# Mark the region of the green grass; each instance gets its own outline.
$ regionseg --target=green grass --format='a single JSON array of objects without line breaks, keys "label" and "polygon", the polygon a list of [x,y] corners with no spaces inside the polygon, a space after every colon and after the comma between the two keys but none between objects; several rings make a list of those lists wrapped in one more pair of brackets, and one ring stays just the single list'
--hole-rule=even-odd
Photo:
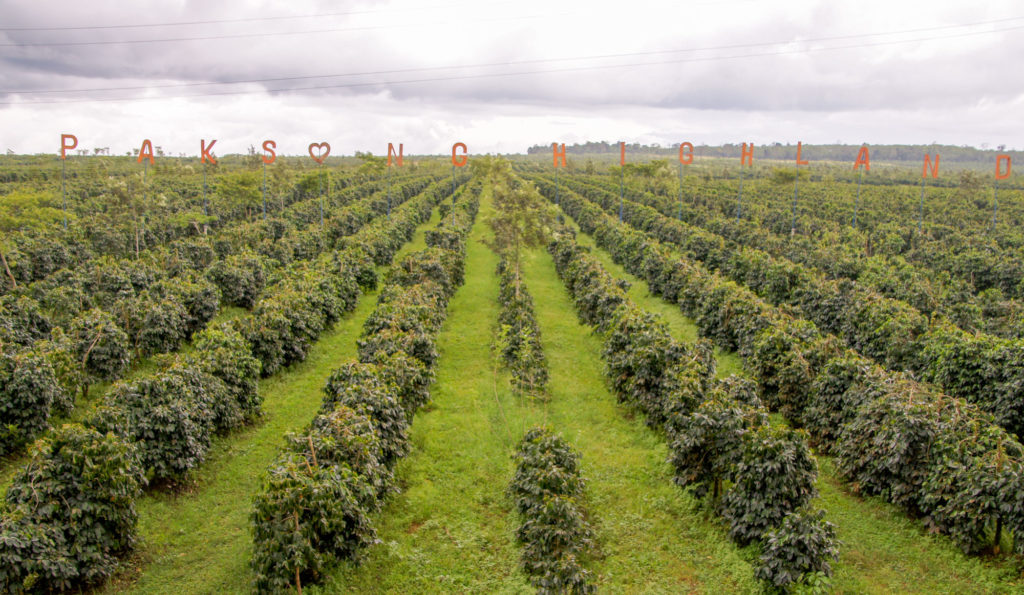
[{"label": "green grass", "polygon": [[[148,491],[138,503],[140,546],[127,571],[106,586],[105,592],[172,593],[178,595],[197,593],[251,592],[249,515],[252,499],[259,489],[267,466],[280,451],[285,433],[298,430],[310,422],[320,407],[322,387],[331,371],[343,362],[357,357],[356,342],[365,319],[375,307],[377,292],[361,296],[355,311],[324,333],[310,351],[306,360],[260,382],[259,389],[264,399],[264,418],[257,424],[215,440],[206,460],[197,470],[194,481],[180,493]],[[404,247],[397,258],[410,251],[423,248],[423,231],[437,223],[438,216],[436,211],[431,222],[421,226],[412,242]]]},{"label": "green grass", "polygon": [[604,381],[600,339],[579,323],[549,256],[540,249],[525,253],[523,273],[534,299],[551,373],[549,404],[513,395],[505,372],[499,370],[491,348],[498,311],[497,257],[481,244],[490,208],[486,200],[469,245],[466,285],[454,296],[438,345],[441,354],[432,405],[418,414],[411,428],[415,451],[398,466],[398,476],[406,488],[379,515],[381,545],[371,549],[362,564],[344,563],[316,592],[432,593],[441,592],[505,593],[532,592],[518,567],[520,551],[513,541],[518,519],[505,491],[513,472],[512,449],[528,428],[545,422],[563,435],[581,454],[587,489],[586,507],[597,534],[598,552],[587,564],[601,589],[610,592],[748,592],[755,589],[750,565],[717,524],[708,520],[691,499],[672,485],[663,441],[615,402]]},{"label": "green grass", "polygon": [[[839,593],[1024,593],[1024,580],[1014,558],[981,558],[964,555],[947,537],[927,533],[922,523],[911,519],[900,509],[877,498],[864,498],[852,493],[836,474],[830,457],[816,457],[819,467],[818,488],[820,495],[813,504],[826,510],[826,519],[836,525],[838,537],[841,542],[839,563],[834,564],[834,587]],[[697,335],[693,323],[676,307],[650,294],[646,283],[612,262],[609,254],[596,246],[592,238],[582,233],[578,237],[580,244],[593,247],[593,253],[612,274],[633,284],[629,296],[647,310],[661,314],[678,340],[690,340]],[[716,351],[719,363],[719,373],[742,373],[742,359],[734,353]],[[780,416],[772,413],[772,423],[786,423]]]},{"label": "green grass", "polygon": [[[651,292],[646,281],[629,273],[620,265],[615,263],[607,252],[597,247],[596,243],[592,237],[581,232],[573,221],[566,221],[578,231],[577,240],[580,245],[591,247],[594,254],[609,273],[619,279],[625,279],[630,282],[629,297],[639,306],[649,312],[660,315],[667,323],[672,334],[679,341],[692,342],[698,339],[699,335],[697,327],[694,321],[682,313],[678,306],[667,302]],[[734,352],[723,350],[716,346],[713,351],[717,362],[717,377],[724,378],[730,375],[748,376],[743,367],[742,358]]]},{"label": "green grass", "polygon": [[[65,417],[55,417],[50,420],[51,426],[57,427],[65,423],[80,423],[87,419],[101,402],[114,382],[100,382],[90,385],[88,395],[84,398],[79,391],[75,396],[75,408]],[[29,461],[27,447],[0,457],[0,494],[5,493],[17,472]],[[161,355],[134,358],[130,368],[124,373],[122,380],[129,381],[154,372],[160,368],[157,360]],[[231,306],[221,306],[217,316],[209,324],[209,326],[247,315],[248,311],[243,308]],[[191,342],[186,342],[173,354],[162,354],[163,357],[170,357],[176,354],[186,354],[192,351]]]}]

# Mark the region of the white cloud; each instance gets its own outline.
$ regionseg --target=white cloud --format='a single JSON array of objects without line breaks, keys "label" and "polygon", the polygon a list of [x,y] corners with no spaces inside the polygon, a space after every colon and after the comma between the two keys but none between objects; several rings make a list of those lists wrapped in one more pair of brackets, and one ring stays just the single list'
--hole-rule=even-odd
[{"label": "white cloud", "polygon": [[[389,142],[404,142],[410,152],[447,152],[454,141],[466,141],[471,151],[521,152],[534,143],[615,140],[670,143],[689,138],[695,142],[884,142],[1022,145],[1024,72],[1014,61],[1024,50],[1019,31],[981,32],[1024,26],[1024,19],[957,29],[935,27],[1024,16],[1010,0],[976,3],[882,2],[835,3],[827,0],[699,2],[637,0],[604,10],[594,2],[412,2],[408,0],[354,3],[341,8],[330,2],[144,3],[2,1],[5,26],[51,26],[210,20],[348,12],[343,16],[150,28],[51,32],[0,31],[0,43],[180,38],[305,31],[302,35],[127,45],[0,48],[0,102],[0,150],[55,153],[61,132],[77,133],[83,147],[108,146],[122,155],[148,137],[171,153],[197,154],[200,138],[218,138],[219,153],[239,152],[272,137],[286,154],[302,154],[310,141],[329,140],[335,155],[367,149],[380,154]],[[158,85],[388,71],[407,72],[231,85],[162,88]],[[138,87],[149,90],[11,95],[9,91]],[[139,101],[38,104],[37,100],[146,97]],[[362,85],[267,94],[266,89],[352,84]],[[913,29],[911,33],[814,41],[809,40]],[[174,96],[238,91],[248,94],[183,98]],[[509,62],[517,65],[469,69],[448,67]],[[600,59],[551,61],[582,56],[614,56]],[[668,53],[664,51],[714,47],[721,49]],[[780,55],[837,46],[859,46]],[[782,46],[750,45],[785,40]],[[635,65],[598,70],[596,65]],[[383,81],[421,81],[388,85]]]}]

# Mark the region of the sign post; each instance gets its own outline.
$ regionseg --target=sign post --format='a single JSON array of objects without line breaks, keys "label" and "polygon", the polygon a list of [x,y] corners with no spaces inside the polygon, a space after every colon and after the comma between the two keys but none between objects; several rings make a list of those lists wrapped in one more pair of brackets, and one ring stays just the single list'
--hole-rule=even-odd
[{"label": "sign post", "polygon": [[743,168],[746,163],[752,166],[753,160],[754,143],[750,143],[749,148],[747,143],[742,143],[741,156],[738,202],[737,201],[736,218],[738,222],[741,216],[743,189]]},{"label": "sign post", "polygon": [[688,165],[693,163],[694,156],[692,143],[688,142],[684,142],[680,144],[678,162],[679,160],[679,201],[677,218],[682,221],[683,189],[683,165]]},{"label": "sign post", "polygon": [[[998,180],[1005,179],[1010,177],[1012,169],[1012,161],[1010,155],[1001,154],[997,156],[994,186],[993,213],[991,229],[994,234],[997,224],[998,196]],[[1005,161],[1005,171],[1001,171],[1001,165]]]},{"label": "sign post", "polygon": [[[331,148],[328,142],[324,141],[319,143],[311,143],[308,147],[308,152],[310,156],[318,165],[318,184],[320,219],[321,232],[323,230],[324,225],[323,202],[323,192],[322,165],[327,156],[330,154]],[[314,154],[314,148],[318,150]],[[264,146],[266,149],[266,142]]]},{"label": "sign post", "polygon": [[864,145],[860,148],[853,167],[855,170],[859,168],[860,170],[856,195],[854,215],[852,224],[856,229],[858,216],[863,174],[865,170],[870,171],[870,164],[869,151],[868,146]]},{"label": "sign post", "polygon": [[802,153],[802,142],[798,141],[796,160],[796,174],[794,184],[794,195],[792,209],[791,238],[795,234],[796,220],[797,216],[798,192],[799,179],[800,171],[799,166],[809,164],[809,160],[805,160],[801,159]]},{"label": "sign post", "polygon": [[[71,134],[61,134],[61,151],[62,173],[62,200],[63,226],[66,231],[67,227],[66,198],[66,150],[73,149],[78,146],[78,140],[76,136]],[[69,145],[67,141],[72,141]]]}]

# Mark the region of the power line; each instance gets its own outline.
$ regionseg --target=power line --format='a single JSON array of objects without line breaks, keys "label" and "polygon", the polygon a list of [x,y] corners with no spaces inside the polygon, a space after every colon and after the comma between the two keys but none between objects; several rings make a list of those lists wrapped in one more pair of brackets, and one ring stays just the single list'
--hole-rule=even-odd
[{"label": "power line", "polygon": [[[0,27],[0,31],[21,32],[62,31],[85,30],[103,30],[187,26],[252,22],[260,22],[320,18],[398,12],[392,9],[369,10],[303,15],[287,15],[268,17],[258,17],[169,22],[158,23],[103,25],[47,27]],[[399,12],[434,10],[467,4],[478,5],[474,2],[463,2],[436,5],[418,6],[404,8]],[[513,4],[513,0],[489,3],[489,7],[495,4]]]},{"label": "power line", "polygon": [[[460,69],[505,67],[534,64],[622,58],[643,56],[753,48],[796,43],[813,43],[936,31],[1024,20],[1023,16],[968,23],[880,32],[822,37],[797,40],[788,40],[676,49],[557,58],[536,59],[460,65],[394,69],[331,74],[251,79],[228,81],[216,81],[151,85],[68,89],[30,90],[0,90],[2,94],[42,94],[123,91],[245,84],[381,75]],[[1005,31],[1011,28],[965,33],[971,35]],[[943,39],[948,36],[942,36],[935,39]]]},{"label": "power line", "polygon": [[466,21],[419,22],[403,24],[393,24],[323,29],[282,32],[272,32],[214,35],[186,37],[121,40],[86,41],[82,42],[50,42],[12,43],[0,44],[0,47],[11,48],[46,47],[70,47],[93,46],[126,45],[225,40],[308,35],[344,32],[367,31],[407,27],[418,28],[428,26],[436,26],[471,23],[482,23],[498,21],[525,20],[550,17],[551,13],[538,15],[526,15],[507,17],[496,17]]},{"label": "power line", "polygon": [[195,94],[134,98],[113,98],[56,100],[25,102],[0,102],[0,105],[27,105],[146,101],[171,99],[247,95],[269,93],[282,93],[300,91],[357,88],[492,78],[576,72],[687,63],[693,63],[800,54],[806,53],[887,46],[940,40],[1019,30],[1024,29],[1024,25],[985,31],[979,31],[921,38],[818,48],[810,48],[725,56],[714,56],[650,62],[572,67],[553,69],[525,71],[506,73],[487,73],[387,81],[380,81],[270,89],[255,91],[229,91]]}]

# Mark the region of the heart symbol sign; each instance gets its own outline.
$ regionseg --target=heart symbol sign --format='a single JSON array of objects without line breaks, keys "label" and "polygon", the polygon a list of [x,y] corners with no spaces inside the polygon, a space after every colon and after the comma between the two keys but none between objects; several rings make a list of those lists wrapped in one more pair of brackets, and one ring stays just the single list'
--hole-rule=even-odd
[{"label": "heart symbol sign", "polygon": [[[328,142],[322,142],[320,143],[311,143],[308,148],[309,153],[312,159],[316,161],[318,164],[322,164],[326,158],[330,154],[331,148]],[[318,153],[314,153],[314,148],[318,149]]]}]

